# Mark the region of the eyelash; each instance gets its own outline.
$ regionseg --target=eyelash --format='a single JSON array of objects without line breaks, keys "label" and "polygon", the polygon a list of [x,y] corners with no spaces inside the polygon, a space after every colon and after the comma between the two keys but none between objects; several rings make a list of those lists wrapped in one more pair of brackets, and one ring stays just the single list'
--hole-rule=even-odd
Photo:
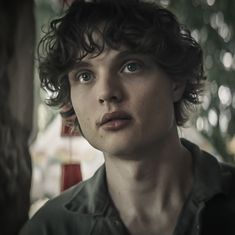
[{"label": "eyelash", "polygon": [[[143,68],[143,64],[141,62],[137,61],[132,61],[128,60],[130,61],[125,62],[123,66],[122,66],[120,71],[122,72],[120,73],[133,74],[137,73]],[[85,84],[90,82],[94,77],[93,73],[91,71],[87,70],[88,71],[83,71],[76,73],[74,77],[76,81],[80,81],[78,82]],[[89,75],[90,77],[89,81],[82,81],[79,79],[85,79],[81,77],[84,75]],[[130,68],[127,67],[131,65],[135,65],[136,66],[134,71],[130,71]],[[128,69],[128,71],[125,71],[125,69]]]},{"label": "eyelash", "polygon": [[[130,73],[136,73],[140,71],[143,67],[143,64],[141,62],[137,61],[130,61],[126,62],[123,66],[121,70],[121,72]],[[129,70],[125,72],[124,70],[127,68],[128,68],[129,65],[133,65],[134,63],[135,67],[137,64],[137,67],[135,71],[131,71],[128,69]]]},{"label": "eyelash", "polygon": [[76,75],[75,73],[75,80],[80,82],[81,83],[89,83],[89,81],[88,81],[83,82],[79,79],[83,77],[80,77],[84,75],[89,75],[91,79],[95,77],[94,76],[91,71],[84,71],[80,72],[79,71]]}]

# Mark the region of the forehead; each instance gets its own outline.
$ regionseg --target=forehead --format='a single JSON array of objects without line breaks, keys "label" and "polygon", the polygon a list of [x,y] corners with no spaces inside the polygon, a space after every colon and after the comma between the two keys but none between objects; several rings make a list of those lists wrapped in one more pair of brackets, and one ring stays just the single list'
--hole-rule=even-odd
[{"label": "forehead", "polygon": [[[133,53],[143,53],[147,51],[145,50],[141,50],[140,46],[136,51],[137,45],[133,46],[129,41],[130,40],[126,40],[124,34],[122,38],[120,34],[118,39],[112,34],[107,30],[106,25],[107,22],[102,22],[94,26],[91,31],[87,30],[85,30],[81,36],[80,41],[78,41],[78,55],[77,59],[80,60],[88,59],[92,59],[98,56],[100,57],[105,54],[108,54],[109,51],[116,52],[116,54],[125,54],[125,51],[128,51],[128,53],[132,52]],[[115,31],[120,31],[122,30],[118,29]]]},{"label": "forehead", "polygon": [[115,49],[108,47],[105,46],[102,50],[103,51],[96,51],[89,53],[83,58],[82,57],[81,61],[92,60],[97,60],[101,59],[101,60],[107,57],[119,58],[127,56],[132,54],[136,54],[137,53],[125,47],[122,47],[122,45],[119,49]]},{"label": "forehead", "polygon": [[118,49],[113,49],[109,47],[105,47],[102,51],[103,52],[95,52],[89,53],[76,63],[75,67],[80,67],[94,65],[94,66],[100,64],[104,66],[109,66],[117,64],[120,64],[129,60],[140,60],[149,64],[154,62],[153,57],[150,55],[137,52],[138,51],[131,50],[125,47],[121,47]]}]

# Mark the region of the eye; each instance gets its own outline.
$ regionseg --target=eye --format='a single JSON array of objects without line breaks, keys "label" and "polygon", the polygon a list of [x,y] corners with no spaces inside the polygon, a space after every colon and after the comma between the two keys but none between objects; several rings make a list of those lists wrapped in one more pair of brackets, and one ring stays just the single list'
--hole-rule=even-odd
[{"label": "eye", "polygon": [[81,72],[76,74],[75,76],[75,80],[80,81],[78,82],[85,84],[83,83],[88,83],[92,81],[94,78],[93,74],[91,72],[87,71],[85,72]]},{"label": "eye", "polygon": [[127,73],[134,73],[139,72],[142,68],[142,64],[139,62],[130,62],[128,63],[127,63],[123,66],[122,71],[122,72]]}]

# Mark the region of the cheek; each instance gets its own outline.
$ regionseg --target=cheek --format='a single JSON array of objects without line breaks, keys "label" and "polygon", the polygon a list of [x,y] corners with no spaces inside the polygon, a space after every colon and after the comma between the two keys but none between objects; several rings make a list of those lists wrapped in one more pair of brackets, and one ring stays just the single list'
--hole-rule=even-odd
[{"label": "cheek", "polygon": [[72,88],[71,91],[71,99],[79,124],[84,135],[86,137],[90,138],[95,128],[96,119],[95,119],[97,116],[95,112],[96,108],[97,108],[95,103],[93,102],[95,101],[91,91],[83,90],[81,90],[77,88]]},{"label": "cheek", "polygon": [[136,101],[138,108],[138,117],[139,115],[143,116],[144,114],[144,117],[147,122],[152,122],[150,123],[156,122],[160,123],[171,122],[174,117],[174,108],[172,100],[168,91],[166,90],[160,90],[155,88],[155,89],[150,88],[149,90],[148,88],[148,92],[141,93],[141,94],[138,98],[137,103]]},{"label": "cheek", "polygon": [[70,88],[70,99],[72,104],[75,111],[76,113],[77,111],[77,107],[79,107],[78,104],[78,98],[75,90],[72,86],[72,88]]},{"label": "cheek", "polygon": [[80,107],[75,109],[77,110],[75,111],[79,122],[82,129],[86,129],[90,126],[91,120],[90,116],[91,118],[91,116],[87,111],[86,107],[84,107],[78,106]]},{"label": "cheek", "polygon": [[78,91],[78,89],[72,87],[71,89],[71,93],[70,98],[74,109],[78,118],[81,118],[81,116],[84,116],[79,114],[85,114],[86,112],[85,107],[86,109],[86,103],[82,101],[85,99],[83,98],[80,91]]},{"label": "cheek", "polygon": [[[80,100],[78,96],[74,94],[74,93],[71,89],[71,102],[77,117],[80,126],[82,125],[84,121],[83,118],[85,118],[85,115],[84,114],[86,113],[83,106],[83,103],[79,102],[79,100]],[[82,114],[84,115],[81,115]]]}]

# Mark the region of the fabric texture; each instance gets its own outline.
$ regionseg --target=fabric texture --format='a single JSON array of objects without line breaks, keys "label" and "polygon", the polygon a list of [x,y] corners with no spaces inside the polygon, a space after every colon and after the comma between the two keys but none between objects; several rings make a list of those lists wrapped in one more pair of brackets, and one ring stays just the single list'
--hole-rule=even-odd
[{"label": "fabric texture", "polygon": [[[66,191],[56,198],[51,200],[37,212],[35,216],[27,223],[19,235],[27,235],[31,234],[38,235],[63,235],[67,234],[74,235],[128,235],[129,233],[120,219],[117,211],[113,204],[108,192],[107,187],[105,173],[105,165],[103,165],[95,174],[92,178],[77,185]],[[173,235],[207,235],[211,234],[216,235],[235,235],[235,227],[233,221],[235,217],[235,167],[220,163],[212,156],[208,153],[201,150],[195,145],[182,138],[183,145],[192,153],[194,164],[194,181],[192,190],[182,210],[175,228]]]}]

